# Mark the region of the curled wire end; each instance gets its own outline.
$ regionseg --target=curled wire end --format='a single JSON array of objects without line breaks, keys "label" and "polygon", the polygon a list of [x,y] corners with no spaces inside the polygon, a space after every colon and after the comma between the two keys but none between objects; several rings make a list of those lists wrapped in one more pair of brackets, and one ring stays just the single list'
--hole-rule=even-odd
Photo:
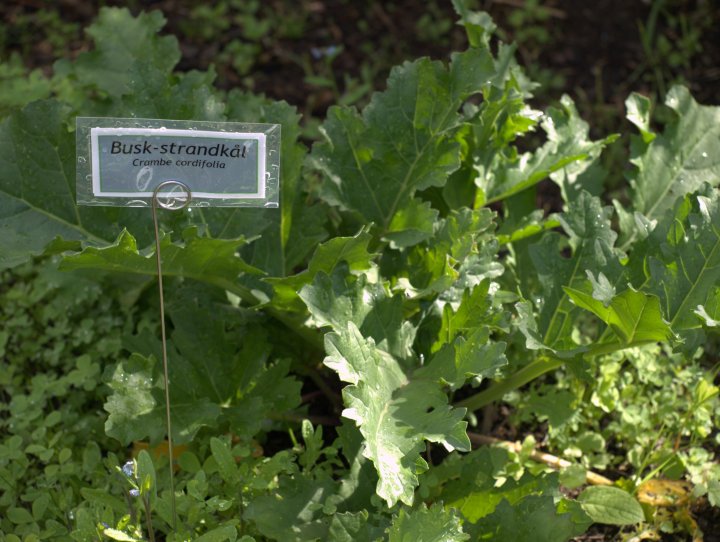
[{"label": "curled wire end", "polygon": [[192,193],[188,186],[181,181],[173,180],[168,180],[159,184],[153,191],[152,202],[154,208],[160,207],[171,210],[180,210],[189,206],[192,199]]}]

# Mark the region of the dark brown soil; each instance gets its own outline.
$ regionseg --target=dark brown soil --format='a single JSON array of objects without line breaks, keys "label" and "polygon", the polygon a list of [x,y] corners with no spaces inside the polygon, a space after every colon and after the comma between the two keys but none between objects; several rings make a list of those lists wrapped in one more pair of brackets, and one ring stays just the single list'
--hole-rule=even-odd
[{"label": "dark brown soil", "polygon": [[[344,49],[333,65],[338,84],[342,88],[342,73],[359,77],[364,66],[373,65],[373,82],[380,87],[392,65],[421,56],[446,59],[450,52],[466,46],[463,30],[452,23],[456,18],[450,1],[391,0],[362,2],[349,0],[268,0],[268,13],[279,19],[293,16],[303,21],[303,34],[294,36],[275,29],[259,42],[262,48],[250,77],[238,74],[228,65],[218,64],[218,55],[229,41],[243,37],[243,29],[234,25],[210,39],[186,35],[195,1],[185,0],[83,2],[79,0],[17,0],[2,3],[0,14],[5,25],[2,55],[20,51],[26,65],[49,70],[58,52],[71,56],[89,46],[82,29],[94,19],[100,4],[128,6],[135,14],[143,10],[160,9],[168,20],[165,31],[179,37],[183,53],[179,69],[206,69],[213,63],[218,70],[218,85],[224,88],[244,87],[297,105],[305,112],[320,115],[334,100],[333,94],[306,83],[297,57],[309,58],[316,64],[323,62],[308,54],[314,49],[342,45]],[[520,63],[539,66],[563,77],[565,85],[539,93],[542,101],[557,99],[563,91],[572,94],[588,117],[623,109],[623,102],[631,90],[653,95],[678,78],[689,85],[698,102],[716,103],[720,84],[720,6],[710,0],[597,0],[589,3],[572,0],[547,0],[540,2],[546,11],[547,23],[541,23],[549,29],[549,43],[526,38],[517,46]],[[701,53],[691,54],[687,64],[653,70],[654,62],[678,62],[669,58],[648,58],[641,41],[639,28],[649,26],[653,2],[665,6],[658,17],[656,35],[663,35],[679,52],[690,51],[686,28],[699,28]],[[514,39],[510,19],[524,0],[486,0],[478,3],[494,17],[507,41]],[[68,30],[65,50],[50,42],[50,29],[39,19],[35,27],[26,21],[42,11],[56,10],[61,21],[78,24],[74,31]],[[417,30],[444,23],[449,30],[432,39]]]}]

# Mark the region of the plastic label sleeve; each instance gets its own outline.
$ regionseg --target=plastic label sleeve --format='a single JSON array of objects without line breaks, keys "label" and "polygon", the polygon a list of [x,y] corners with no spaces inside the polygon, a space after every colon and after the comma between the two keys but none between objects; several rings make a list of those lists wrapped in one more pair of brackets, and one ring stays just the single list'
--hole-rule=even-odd
[{"label": "plastic label sleeve", "polygon": [[148,206],[156,187],[167,180],[178,181],[188,187],[192,194],[192,206],[253,206],[276,207],[278,203],[280,125],[258,124],[179,121],[140,119],[77,118],[77,204],[97,205]]}]

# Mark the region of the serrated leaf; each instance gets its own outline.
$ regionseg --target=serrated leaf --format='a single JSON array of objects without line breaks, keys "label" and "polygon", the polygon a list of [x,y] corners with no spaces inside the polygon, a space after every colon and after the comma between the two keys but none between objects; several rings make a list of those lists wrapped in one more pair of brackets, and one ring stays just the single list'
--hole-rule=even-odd
[{"label": "serrated leaf", "polygon": [[336,371],[342,380],[351,384],[342,389],[346,408],[342,415],[355,421],[366,440],[364,455],[373,461],[380,477],[376,492],[392,506],[399,500],[412,505],[414,489],[418,482],[416,471],[425,465],[419,454],[424,447],[424,439],[441,443],[448,449],[469,450],[469,441],[465,432],[464,409],[452,409],[447,403],[447,397],[432,383],[425,381],[409,381],[394,358],[385,352],[376,348],[373,340],[364,338],[351,321],[344,332],[326,334],[327,366]]},{"label": "serrated leaf", "polygon": [[311,258],[307,269],[295,275],[284,278],[269,278],[265,280],[273,286],[274,292],[273,304],[286,310],[292,308],[298,311],[298,293],[305,285],[310,284],[319,273],[331,274],[337,266],[344,263],[349,270],[356,272],[366,270],[371,266],[371,262],[375,255],[369,252],[368,247],[371,237],[365,230],[352,237],[336,237],[318,246],[315,250]]},{"label": "serrated leaf", "polygon": [[[158,386],[160,381],[158,368],[154,359],[135,354],[126,362],[121,362],[114,371],[109,385],[113,392],[108,398],[104,406],[109,415],[105,428],[107,434],[125,444],[138,440],[149,438],[152,442],[159,442],[166,434],[164,396]],[[220,414],[220,407],[206,398],[196,398],[183,393],[183,390],[171,386],[170,390],[172,410],[174,439],[178,444],[190,441],[202,426],[213,425]]]},{"label": "serrated leaf", "polygon": [[565,287],[565,291],[576,305],[592,312],[612,328],[622,341],[628,344],[665,341],[672,336],[672,331],[667,323],[663,320],[659,298],[655,296],[636,291],[630,288],[611,299],[609,306],[605,307],[602,302],[581,290]]},{"label": "serrated leaf", "polygon": [[460,520],[452,510],[447,510],[440,504],[435,504],[428,508],[423,503],[418,509],[410,511],[402,508],[388,530],[388,542],[461,542],[467,540],[471,537],[464,533]]},{"label": "serrated leaf", "polygon": [[[174,357],[170,375],[174,385],[191,395],[207,397],[216,403],[226,405],[240,392],[245,391],[262,372],[271,350],[266,333],[260,326],[240,327],[242,316],[227,306],[224,292],[211,288],[191,284],[177,289],[167,298],[167,312],[173,324],[171,353],[178,352]],[[161,355],[160,344],[154,337],[151,352],[157,357]]]},{"label": "serrated leaf", "polygon": [[601,302],[605,308],[609,305],[616,294],[616,288],[614,284],[612,284],[602,272],[598,273],[597,279],[590,270],[586,270],[587,276],[592,286],[592,298]]},{"label": "serrated leaf", "polygon": [[158,31],[165,25],[165,19],[159,11],[145,13],[133,18],[127,9],[109,8],[100,11],[97,21],[88,27],[87,32],[95,41],[96,50],[80,55],[74,66],[75,75],[81,84],[90,84],[114,97],[118,97],[160,86],[156,81],[164,81],[180,59],[180,53],[177,41],[173,36],[157,36]]},{"label": "serrated leaf", "polygon": [[137,17],[132,17],[127,9],[103,9],[98,16],[97,21],[88,27],[87,32],[94,40],[96,49],[79,57],[75,65],[75,71],[81,83],[85,82],[94,84],[112,96],[121,96],[133,92],[132,85],[138,80],[142,80],[152,77],[158,78],[170,73],[180,59],[180,52],[177,41],[173,36],[158,37],[157,34],[165,24],[165,19],[159,11],[144,13]]},{"label": "serrated leaf", "polygon": [[622,489],[608,486],[592,486],[587,488],[579,495],[578,499],[583,509],[594,522],[614,525],[634,525],[645,520],[642,508],[634,497]]},{"label": "serrated leaf", "polygon": [[561,109],[549,108],[546,117],[540,124],[547,135],[547,141],[540,149],[509,159],[501,154],[488,154],[491,152],[481,149],[479,157],[484,166],[480,168],[483,174],[476,181],[483,194],[482,204],[487,204],[505,199],[526,189],[557,172],[562,170],[563,176],[555,176],[555,180],[560,184],[566,194],[566,199],[574,199],[581,191],[573,185],[578,176],[598,157],[602,149],[617,137],[611,136],[599,141],[591,141],[588,137],[589,127],[579,116],[572,100],[567,95],[561,98]]},{"label": "serrated leaf", "polygon": [[[227,305],[224,292],[197,284],[188,284],[167,295],[167,310],[172,326],[168,348],[170,386],[174,431],[182,423],[190,422],[189,428],[196,430],[199,419],[209,423],[227,423],[235,435],[250,439],[259,431],[269,412],[284,412],[297,407],[300,402],[300,382],[288,376],[290,364],[289,358],[270,365],[268,360],[271,350],[267,335],[263,328],[255,325],[242,326],[242,315]],[[144,420],[156,419],[165,402],[157,390],[161,380],[157,363],[151,371],[147,371],[145,385],[151,387],[151,396],[159,406],[149,414],[140,418],[141,424],[129,427],[129,431],[148,430]],[[158,358],[162,356],[161,343],[153,334],[143,333],[125,339],[127,349]],[[164,426],[164,421],[157,419],[158,430]],[[116,393],[110,396],[109,400],[114,400]],[[198,408],[193,412],[192,405]]]},{"label": "serrated leaf", "polygon": [[[109,384],[115,393],[109,396],[104,409],[110,414],[106,424],[106,432],[110,435],[124,443],[128,443],[136,438],[141,439],[148,436],[150,429],[146,431],[140,427],[144,419],[156,408],[157,403],[152,393],[154,360],[149,359],[134,355],[127,363],[122,363],[118,365]],[[158,431],[152,428],[154,440],[158,440],[162,435],[162,429]],[[151,426],[162,419],[152,420]]]},{"label": "serrated leaf", "polygon": [[[228,290],[237,292],[239,288],[237,280],[242,273],[258,274],[262,272],[246,263],[237,255],[237,249],[247,242],[242,238],[227,240],[205,238],[197,236],[197,230],[193,228],[184,232],[182,244],[172,242],[168,234],[161,239],[162,270],[164,275],[173,276],[183,276],[216,285]],[[114,244],[103,248],[88,247],[79,253],[65,256],[60,266],[62,270],[96,269],[153,276],[157,275],[157,265],[154,255],[154,247],[145,253],[139,252],[135,238],[125,229]]]},{"label": "serrated leaf", "polygon": [[435,226],[435,232],[432,238],[398,256],[398,268],[392,271],[401,278],[400,283],[405,290],[407,296],[417,298],[440,294],[443,301],[459,303],[465,291],[470,290],[485,280],[501,276],[504,270],[503,266],[497,259],[498,243],[492,232],[494,227],[494,213],[487,209],[473,210],[465,208],[449,213],[447,217],[438,221]]},{"label": "serrated leaf", "polygon": [[307,150],[298,140],[300,133],[300,116],[295,108],[284,102],[275,102],[235,90],[227,96],[227,120],[281,124],[280,169],[280,197],[282,204],[279,209],[218,208],[204,210],[210,232],[216,237],[262,236],[255,242],[244,249],[243,255],[251,265],[260,266],[268,275],[281,277],[290,274],[327,235],[323,227],[327,217],[323,210],[308,209],[302,196],[301,169]]},{"label": "serrated leaf", "polygon": [[570,300],[564,288],[581,289],[587,283],[586,270],[602,269],[610,284],[615,284],[623,275],[623,269],[613,245],[617,236],[610,226],[609,220],[612,213],[612,207],[602,207],[599,199],[583,193],[569,211],[557,216],[566,233],[572,254],[568,257],[560,256],[566,240],[554,232],[546,234],[541,241],[530,247],[530,255],[535,266],[544,295],[535,332],[532,328],[532,309],[526,305],[518,306],[523,312],[522,322],[527,331],[534,333],[532,340],[537,344],[557,349],[574,349],[577,345],[570,340],[574,314],[579,310]]},{"label": "serrated leaf", "polygon": [[[575,509],[568,513],[555,503],[555,499],[550,496],[531,495],[523,499],[518,503],[512,506],[507,500],[502,500],[493,513],[481,519],[470,531],[476,535],[482,535],[483,539],[500,542],[512,540],[518,542],[565,542],[582,533],[589,527],[590,521]],[[561,501],[560,505],[564,505],[567,501]]]},{"label": "serrated leaf", "polygon": [[688,340],[694,335],[701,332],[702,320],[695,312],[699,306],[712,307],[715,302],[715,292],[720,282],[720,199],[716,190],[707,186],[696,194],[687,196],[678,202],[673,217],[655,230],[648,240],[645,282],[640,287],[659,297],[664,317],[673,331]]},{"label": "serrated leaf", "polygon": [[489,40],[492,35],[496,30],[496,26],[492,18],[488,13],[480,11],[474,11],[469,8],[467,0],[452,0],[453,6],[456,12],[461,18],[459,24],[465,26],[470,44],[474,47],[488,46]]},{"label": "serrated leaf", "polygon": [[405,207],[399,209],[393,217],[387,230],[384,235],[383,239],[390,242],[391,248],[406,248],[417,244],[430,238],[433,233],[433,226],[439,214],[437,210],[432,209],[429,202],[424,202],[414,197]]},{"label": "serrated leaf", "polygon": [[88,30],[95,43],[95,49],[80,54],[74,62],[60,60],[54,64],[54,80],[59,97],[79,110],[86,116],[135,116],[139,118],[160,118],[206,120],[222,120],[223,107],[210,86],[214,77],[214,73],[193,71],[183,74],[173,74],[172,70],[181,57],[177,40],[172,36],[159,36],[158,33],[165,23],[165,19],[160,12],[143,13],[134,18],[127,8],[102,8],[98,18]]},{"label": "serrated leaf", "polygon": [[333,492],[333,482],[327,478],[315,480],[304,477],[290,477],[282,476],[279,481],[279,486],[270,494],[258,496],[247,505],[243,517],[253,522],[261,534],[271,539],[292,542],[303,542],[309,540],[325,540],[327,535],[329,520],[322,512],[322,504]]},{"label": "serrated leaf", "polygon": [[392,69],[385,92],[375,94],[361,116],[355,110],[332,107],[322,128],[327,141],[315,145],[312,154],[315,165],[327,176],[321,194],[328,203],[359,214],[367,223],[374,222],[383,232],[387,231],[396,212],[407,205],[415,192],[433,186],[443,186],[449,175],[459,167],[458,144],[453,137],[460,121],[458,110],[465,98],[478,91],[494,74],[492,58],[486,49],[471,49],[462,53],[454,54],[449,68],[428,59],[421,59]]},{"label": "serrated leaf", "polygon": [[347,267],[341,266],[330,277],[322,272],[318,273],[313,282],[300,290],[299,295],[310,311],[317,326],[331,326],[336,329],[346,329],[349,322],[354,322],[364,336],[373,338],[376,346],[402,360],[409,360],[413,357],[412,346],[416,330],[412,323],[405,319],[402,295],[390,296],[382,285],[369,283],[365,275],[356,278],[347,274]]},{"label": "serrated leaf", "polygon": [[24,109],[14,113],[0,123],[0,224],[3,233],[0,237],[0,267],[14,265],[43,252],[44,247],[58,236],[68,239],[104,243],[106,239],[114,237],[119,231],[116,221],[140,225],[141,229],[150,224],[150,217],[138,210],[116,209],[111,215],[91,208],[76,208],[75,203],[75,176],[74,135],[69,132],[66,123],[70,113],[70,108],[53,101],[31,103]]},{"label": "serrated leaf", "polygon": [[458,306],[454,309],[451,303],[447,303],[443,308],[441,326],[437,339],[431,348],[433,352],[437,351],[445,344],[451,343],[456,337],[473,332],[484,325],[497,329],[507,329],[507,325],[504,321],[504,314],[492,305],[492,297],[490,293],[490,280],[485,280],[473,288],[464,291]]},{"label": "serrated leaf", "polygon": [[633,202],[636,210],[650,220],[660,220],[672,209],[677,198],[696,190],[705,182],[717,184],[720,179],[720,108],[699,105],[692,97],[687,88],[674,85],[666,95],[665,103],[675,114],[664,130],[651,141],[643,155],[635,157],[632,162],[638,169],[630,179],[633,190]]},{"label": "serrated leaf", "polygon": [[459,337],[452,342],[444,345],[429,361],[426,365],[415,372],[414,376],[440,382],[449,385],[452,390],[458,389],[464,385],[468,379],[476,379],[476,383],[481,378],[494,376],[499,369],[508,363],[504,353],[506,344],[502,342],[495,342],[490,340],[490,333],[486,326],[468,334],[467,338]]}]

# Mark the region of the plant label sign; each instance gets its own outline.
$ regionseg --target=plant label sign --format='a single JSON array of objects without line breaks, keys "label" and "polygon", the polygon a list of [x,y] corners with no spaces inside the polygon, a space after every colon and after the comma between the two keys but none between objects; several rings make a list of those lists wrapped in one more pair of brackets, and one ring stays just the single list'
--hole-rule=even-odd
[{"label": "plant label sign", "polygon": [[155,190],[162,182],[176,187],[161,188],[159,194],[168,196],[179,186],[187,187],[191,194],[191,206],[226,206],[277,207],[279,192],[280,125],[226,122],[174,121],[170,120],[78,117],[76,122],[77,186],[77,203],[85,205],[149,207]]}]

